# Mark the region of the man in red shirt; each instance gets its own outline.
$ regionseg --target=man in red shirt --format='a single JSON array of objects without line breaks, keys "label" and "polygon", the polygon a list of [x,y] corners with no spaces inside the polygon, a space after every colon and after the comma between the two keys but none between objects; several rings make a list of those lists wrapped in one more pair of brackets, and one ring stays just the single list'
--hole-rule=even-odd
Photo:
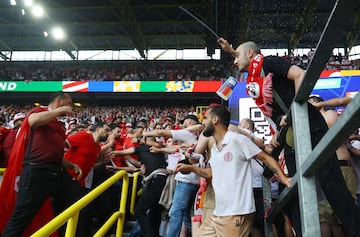
[{"label": "man in red shirt", "polygon": [[[73,163],[78,165],[82,170],[83,174],[79,181],[82,186],[85,187],[85,179],[91,170],[98,160],[105,157],[106,151],[114,145],[114,136],[109,136],[111,131],[109,126],[105,123],[99,122],[93,126],[92,131],[82,131],[68,137],[66,141],[68,146],[68,148],[65,154],[64,158]],[[71,169],[67,170],[75,180],[78,175]],[[110,138],[109,142],[106,145],[100,146],[101,143],[107,141],[108,137]]]},{"label": "man in red shirt", "polygon": [[[113,150],[123,150],[124,148],[124,139],[122,136],[122,129],[119,127],[121,126],[117,126],[112,129],[112,133],[114,134],[114,141]],[[122,156],[116,156],[111,159],[112,166],[113,165],[119,167],[125,165],[125,158]]]},{"label": "man in red shirt", "polygon": [[[40,213],[49,202],[49,197],[53,199],[57,211],[63,210],[82,197],[86,194],[86,190],[81,187],[77,181],[73,180],[64,168],[72,168],[81,173],[77,165],[72,164],[63,160],[65,144],[65,126],[58,118],[59,117],[72,114],[72,100],[69,94],[58,92],[53,95],[50,99],[48,107],[38,107],[29,112],[22,125],[16,138],[7,169],[0,190],[0,208],[1,212],[0,219],[0,233],[2,230],[2,236],[16,236],[29,235],[51,219],[51,212],[46,212]],[[82,236],[87,236],[87,231],[89,231],[83,218],[79,218],[79,222],[78,229]],[[29,232],[24,233],[26,228],[31,226],[31,220],[34,228]],[[43,222],[39,223],[41,219]]]}]

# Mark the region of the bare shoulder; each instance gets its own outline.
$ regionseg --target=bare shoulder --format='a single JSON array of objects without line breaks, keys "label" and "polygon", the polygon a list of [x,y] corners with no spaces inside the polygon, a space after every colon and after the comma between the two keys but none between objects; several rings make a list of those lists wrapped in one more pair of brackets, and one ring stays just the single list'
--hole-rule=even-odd
[{"label": "bare shoulder", "polygon": [[323,114],[324,118],[328,126],[331,127],[336,121],[338,117],[337,113],[333,110],[328,110],[324,113]]}]

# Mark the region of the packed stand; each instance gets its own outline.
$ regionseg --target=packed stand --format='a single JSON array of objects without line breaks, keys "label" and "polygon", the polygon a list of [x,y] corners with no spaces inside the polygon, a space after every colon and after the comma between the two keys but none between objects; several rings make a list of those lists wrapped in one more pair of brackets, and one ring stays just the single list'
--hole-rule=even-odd
[{"label": "packed stand", "polygon": [[[337,55],[331,55],[325,67],[325,70],[358,70],[360,67],[360,60],[354,60],[352,61],[348,59],[348,56],[344,56],[340,53]],[[312,48],[307,54],[300,55],[296,55],[292,54],[288,55],[285,52],[282,58],[283,58],[290,62],[292,65],[296,65],[302,68],[302,69],[306,69],[308,66],[315,52]]]},{"label": "packed stand", "polygon": [[56,81],[60,80],[69,81],[87,80],[106,81],[125,81],[172,80],[219,80],[225,77],[228,66],[219,61],[129,61],[82,61],[78,62],[4,62],[0,63],[0,80],[31,81],[31,80],[50,81]]},{"label": "packed stand", "polygon": [[[73,108],[74,117],[60,116],[59,121],[67,126],[66,140],[69,145],[64,156],[69,163],[67,170],[74,180],[78,180],[81,187],[90,190],[100,184],[114,172],[125,169],[128,173],[141,172],[144,176],[143,193],[138,201],[135,211],[135,217],[138,222],[133,230],[133,234],[141,232],[145,236],[177,236],[197,231],[199,225],[212,226],[212,210],[219,211],[228,210],[216,208],[213,192],[206,177],[209,166],[208,148],[212,147],[214,141],[199,134],[205,128],[204,133],[229,130],[228,136],[235,136],[244,143],[249,147],[249,159],[254,155],[259,159],[251,159],[251,172],[247,175],[255,200],[256,213],[248,216],[250,220],[244,220],[253,236],[264,236],[263,209],[264,201],[262,190],[263,161],[268,165],[270,157],[261,150],[273,149],[269,144],[264,144],[263,139],[255,136],[256,124],[250,119],[244,119],[236,126],[232,125],[228,127],[224,124],[215,122],[213,129],[210,124],[215,113],[219,113],[220,118],[229,121],[229,116],[222,118],[227,108],[216,104],[210,106],[204,116],[203,126],[199,124],[199,119],[193,107],[172,107],[168,108],[152,107],[115,107]],[[83,215],[81,219],[88,226],[99,227],[118,206],[121,181],[111,188],[109,193],[95,202],[94,207],[98,212],[90,212],[90,218]],[[359,180],[357,159],[360,154],[357,142],[360,138],[358,130],[342,146],[342,153],[347,153],[348,160],[338,160],[342,169],[350,169],[358,175],[353,177],[356,181],[352,191],[354,200],[359,200],[359,187],[355,188]],[[1,106],[1,135],[5,134],[5,129],[17,129],[32,107],[11,106]],[[319,97],[312,97],[312,104],[324,113],[331,114],[336,119],[338,115],[332,110],[324,111],[324,107],[350,104],[351,98],[346,98],[337,103],[323,102]],[[272,201],[277,200],[279,177],[273,176],[270,180]],[[338,222],[331,223],[320,213],[321,228],[332,228]],[[221,198],[227,201],[223,203],[234,208],[227,190]],[[283,213],[285,228],[293,228],[288,215]],[[164,190],[169,190],[171,197],[170,201],[163,197]],[[282,167],[286,175],[291,175],[292,169]],[[289,186],[289,180],[281,175],[280,180]],[[222,173],[222,169],[216,171],[213,165],[213,176]],[[194,218],[190,220],[191,208],[194,208]],[[320,211],[324,208],[322,199],[319,203]],[[219,185],[219,180],[213,180],[213,186]],[[241,171],[242,163],[236,170],[235,174]],[[230,190],[234,191],[234,185],[229,185]],[[201,174],[206,178],[201,178],[195,174]],[[277,174],[283,174],[277,167]],[[168,187],[170,181],[176,183]],[[222,150],[211,150],[217,153]],[[83,176],[79,177],[80,169]],[[325,209],[332,211],[329,206]],[[83,195],[87,192],[79,192]]]}]

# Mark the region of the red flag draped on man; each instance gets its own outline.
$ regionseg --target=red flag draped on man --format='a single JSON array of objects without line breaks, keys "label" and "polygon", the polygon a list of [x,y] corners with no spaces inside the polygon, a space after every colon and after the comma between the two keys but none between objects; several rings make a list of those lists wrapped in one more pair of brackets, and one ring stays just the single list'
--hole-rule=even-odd
[{"label": "red flag draped on man", "polygon": [[[3,231],[6,225],[9,220],[13,210],[15,206],[19,184],[20,175],[22,171],[25,152],[29,139],[30,131],[30,126],[28,122],[28,118],[32,111],[26,116],[26,117],[19,130],[12,150],[9,162],[0,187],[0,208],[1,212],[0,219],[0,233]],[[53,213],[50,198],[48,198],[33,219],[23,234],[23,236],[29,236],[52,219],[53,217]],[[43,108],[43,111],[49,110],[47,108]]]}]

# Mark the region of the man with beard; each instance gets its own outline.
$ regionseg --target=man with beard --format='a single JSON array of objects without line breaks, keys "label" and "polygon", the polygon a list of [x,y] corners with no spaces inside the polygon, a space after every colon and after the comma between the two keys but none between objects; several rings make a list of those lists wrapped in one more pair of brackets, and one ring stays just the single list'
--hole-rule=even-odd
[{"label": "man with beard", "polygon": [[256,158],[262,161],[278,175],[280,181],[289,187],[290,185],[290,179],[285,176],[275,159],[260,149],[247,137],[236,132],[228,131],[228,127],[230,120],[230,113],[226,107],[219,105],[209,107],[205,114],[203,124],[205,128],[203,135],[207,137],[213,136],[211,147],[210,168],[200,168],[195,166],[184,164],[179,164],[176,171],[191,171],[196,173],[207,179],[212,178],[212,183],[215,195],[215,208],[212,215],[208,217],[193,236],[230,236],[248,236],[253,222],[255,209],[254,198],[252,190],[252,182],[251,159]]},{"label": "man with beard", "polygon": [[[83,174],[79,181],[82,186],[85,186],[85,179],[94,166],[102,155],[105,155],[106,151],[113,146],[114,142],[114,135],[110,136],[109,142],[106,145],[100,146],[101,142],[106,142],[111,131],[109,126],[105,123],[99,122],[93,126],[92,131],[84,131],[78,132],[72,136],[68,137],[66,141],[69,148],[67,150],[64,156],[64,158],[74,164],[78,165],[82,169]],[[75,180],[79,176],[72,170],[67,170]]]}]

